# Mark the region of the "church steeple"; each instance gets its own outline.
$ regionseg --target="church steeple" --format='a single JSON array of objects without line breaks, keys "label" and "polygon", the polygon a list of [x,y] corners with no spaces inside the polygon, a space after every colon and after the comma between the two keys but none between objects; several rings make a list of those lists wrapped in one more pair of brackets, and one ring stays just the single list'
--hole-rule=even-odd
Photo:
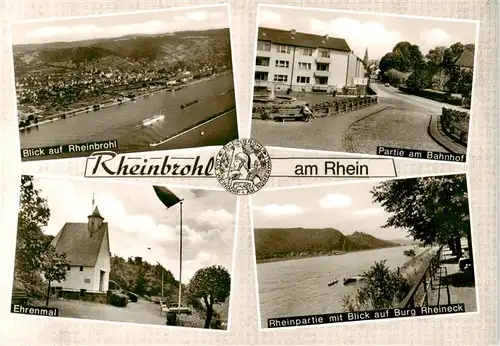
[{"label": "church steeple", "polygon": [[368,52],[368,48],[366,47],[365,53],[363,61],[366,67],[368,67],[369,61]]},{"label": "church steeple", "polygon": [[88,217],[88,226],[89,236],[91,236],[96,232],[99,230],[103,223],[104,219],[100,214],[99,210],[97,206],[94,207],[95,203],[94,199],[94,195],[92,201],[93,212]]}]

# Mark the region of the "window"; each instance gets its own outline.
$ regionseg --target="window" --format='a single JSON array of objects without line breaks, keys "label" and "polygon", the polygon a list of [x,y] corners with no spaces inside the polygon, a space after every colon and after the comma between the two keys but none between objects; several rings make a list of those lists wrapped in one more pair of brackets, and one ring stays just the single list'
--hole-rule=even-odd
[{"label": "window", "polygon": [[301,62],[299,62],[298,65],[299,69],[311,70],[311,63]]},{"label": "window", "polygon": [[328,77],[317,77],[316,82],[316,84],[323,85],[327,85],[328,83]]},{"label": "window", "polygon": [[289,46],[283,45],[279,45],[277,48],[277,52],[282,53],[284,53],[289,54],[291,50],[291,47]]},{"label": "window", "polygon": [[316,69],[319,71],[329,71],[329,64],[323,63],[317,63]]},{"label": "window", "polygon": [[266,57],[256,57],[256,65],[259,66],[269,66],[270,58]]},{"label": "window", "polygon": [[84,283],[89,284],[90,284],[91,280],[89,278],[85,278],[84,281]]},{"label": "window", "polygon": [[323,58],[330,58],[330,51],[329,51],[324,50],[320,51],[320,57]]},{"label": "window", "polygon": [[275,62],[275,66],[277,67],[288,68],[289,66],[289,61],[281,60],[276,60]]},{"label": "window", "polygon": [[304,83],[309,84],[310,82],[310,77],[301,76],[297,76],[297,83]]},{"label": "window", "polygon": [[279,75],[275,74],[274,77],[274,81],[277,82],[287,82],[288,80],[288,75]]},{"label": "window", "polygon": [[83,270],[83,266],[80,266],[80,272],[84,271]]},{"label": "window", "polygon": [[302,55],[307,56],[312,56],[313,52],[313,49],[311,48],[303,48],[302,51]]},{"label": "window", "polygon": [[67,271],[70,271],[71,269],[71,267],[69,266],[67,266]]},{"label": "window", "polygon": [[258,81],[267,81],[268,79],[268,72],[262,72],[256,71],[255,74],[255,80]]},{"label": "window", "polygon": [[262,51],[271,51],[271,44],[267,42],[263,42],[259,41],[257,45],[257,50]]}]

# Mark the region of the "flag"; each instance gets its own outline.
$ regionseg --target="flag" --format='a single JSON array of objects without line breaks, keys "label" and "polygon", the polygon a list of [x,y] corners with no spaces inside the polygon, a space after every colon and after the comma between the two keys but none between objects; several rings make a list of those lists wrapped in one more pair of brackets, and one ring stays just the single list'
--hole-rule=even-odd
[{"label": "flag", "polygon": [[177,196],[168,189],[166,187],[160,186],[153,186],[154,189],[157,196],[164,205],[168,208],[172,207],[173,206],[182,201]]}]

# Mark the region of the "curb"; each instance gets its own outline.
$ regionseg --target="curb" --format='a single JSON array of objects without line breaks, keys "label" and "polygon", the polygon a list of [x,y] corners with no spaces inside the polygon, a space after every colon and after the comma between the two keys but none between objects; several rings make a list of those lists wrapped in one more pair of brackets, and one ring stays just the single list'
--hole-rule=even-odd
[{"label": "curb", "polygon": [[428,131],[429,136],[439,145],[451,153],[458,155],[467,154],[467,147],[465,147],[451,138],[446,135],[442,129],[440,129],[440,115],[431,115],[429,120]]}]

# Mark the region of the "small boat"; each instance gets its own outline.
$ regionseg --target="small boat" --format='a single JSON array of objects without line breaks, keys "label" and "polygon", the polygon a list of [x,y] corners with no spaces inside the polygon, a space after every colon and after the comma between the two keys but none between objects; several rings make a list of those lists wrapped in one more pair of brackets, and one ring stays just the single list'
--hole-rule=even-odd
[{"label": "small boat", "polygon": [[163,120],[165,116],[161,114],[157,115],[156,115],[150,118],[148,118],[142,121],[142,125],[146,126],[151,125],[159,121],[161,121]]},{"label": "small boat", "polygon": [[184,104],[183,104],[180,106],[182,110],[183,109],[187,107],[196,103],[198,103],[199,100],[195,100],[188,103]]},{"label": "small boat", "polygon": [[346,285],[355,283],[361,281],[365,280],[365,278],[361,276],[353,276],[349,277],[343,278],[343,284]]},{"label": "small boat", "polygon": [[340,281],[337,279],[336,279],[332,280],[332,281],[328,283],[328,286],[332,286],[338,283]]}]

